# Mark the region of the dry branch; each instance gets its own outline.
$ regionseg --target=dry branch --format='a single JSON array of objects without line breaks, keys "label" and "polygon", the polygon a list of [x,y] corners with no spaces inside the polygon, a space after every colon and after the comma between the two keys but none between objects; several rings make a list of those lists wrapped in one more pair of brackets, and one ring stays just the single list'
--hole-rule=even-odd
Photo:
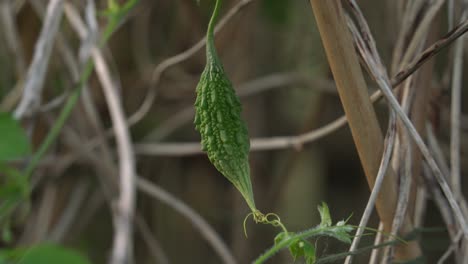
[{"label": "dry branch", "polygon": [[[165,71],[171,67],[180,63],[190,58],[204,47],[206,43],[206,36],[193,46],[185,51],[167,59],[163,61],[156,66],[152,72],[151,77],[151,84],[149,89],[142,103],[138,110],[133,113],[129,118],[128,123],[132,125],[138,122],[147,114],[151,107],[156,97],[157,91],[157,84],[158,86],[162,75]],[[230,9],[224,17],[220,19],[216,26],[214,30],[215,35],[237,14],[244,8],[255,0],[240,0],[235,6]]]},{"label": "dry branch", "polygon": [[46,72],[52,49],[62,16],[63,12],[63,0],[51,0],[48,5],[45,20],[38,40],[36,44],[33,59],[27,73],[24,85],[24,90],[22,98],[14,113],[15,118],[20,119],[26,115],[32,113],[39,108],[40,104],[44,81]]},{"label": "dry branch", "polygon": [[[383,137],[373,108],[367,93],[367,87],[352,43],[352,39],[348,30],[340,1],[336,0],[325,1],[317,0],[310,0],[312,7],[336,84],[351,130],[356,147],[370,187],[373,188],[383,150]],[[397,200],[396,179],[393,170],[388,170],[387,175],[384,180],[376,205],[380,218],[383,223],[385,232],[390,232]],[[413,242],[397,248],[396,258],[400,260],[417,258],[420,254],[420,250],[417,244]],[[408,220],[404,222],[403,232],[408,232],[413,228]]]}]

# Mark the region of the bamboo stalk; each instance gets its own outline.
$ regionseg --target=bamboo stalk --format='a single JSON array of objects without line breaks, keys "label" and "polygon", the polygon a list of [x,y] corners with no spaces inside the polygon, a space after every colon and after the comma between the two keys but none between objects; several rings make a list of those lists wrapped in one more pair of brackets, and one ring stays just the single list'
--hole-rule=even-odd
[{"label": "bamboo stalk", "polygon": [[[378,170],[383,149],[383,136],[374,110],[372,106],[362,72],[353,46],[352,41],[343,13],[340,0],[310,0],[317,24],[342,104],[350,126],[352,135],[370,188],[373,188]],[[390,232],[397,201],[397,190],[395,173],[389,167],[376,203],[377,210],[384,227],[384,232]],[[407,244],[396,247],[395,256],[397,260],[413,259],[421,255],[418,243],[412,242]],[[402,233],[406,233],[412,230],[412,223],[407,216],[402,227]]]}]

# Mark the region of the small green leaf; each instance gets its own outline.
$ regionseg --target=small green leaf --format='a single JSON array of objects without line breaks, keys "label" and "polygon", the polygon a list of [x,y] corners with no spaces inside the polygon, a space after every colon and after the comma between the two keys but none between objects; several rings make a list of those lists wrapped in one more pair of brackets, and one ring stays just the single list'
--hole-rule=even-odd
[{"label": "small green leaf", "polygon": [[323,201],[321,207],[319,204],[318,209],[318,210],[320,214],[321,220],[320,226],[324,227],[328,227],[332,225],[332,222],[328,206],[326,206],[328,205],[324,202]]},{"label": "small green leaf", "polygon": [[314,264],[316,261],[316,253],[315,246],[310,243],[311,242],[305,241],[303,249],[304,253],[304,256],[307,264]]},{"label": "small green leaf", "polygon": [[298,240],[294,242],[289,246],[289,250],[295,262],[298,258],[304,256],[303,245],[303,240]]},{"label": "small green leaf", "polygon": [[30,153],[30,146],[27,135],[18,122],[8,113],[0,112],[0,129],[1,133],[0,142],[0,161],[8,161],[20,158],[25,156]]},{"label": "small green leaf", "polygon": [[336,226],[336,229],[329,233],[330,235],[331,236],[345,243],[350,244],[351,244],[352,240],[352,235],[351,237],[350,232],[354,230],[354,227],[348,225],[345,225],[341,226]]},{"label": "small green leaf", "polygon": [[316,257],[316,253],[315,248],[311,243],[306,240],[302,239],[301,239],[294,242],[289,246],[289,250],[295,262],[298,258],[303,257],[305,258],[307,264],[311,264],[315,263]]},{"label": "small green leaf", "polygon": [[57,245],[47,244],[42,244],[33,247],[24,251],[24,254],[19,261],[18,264],[82,264],[90,264],[89,260],[85,257],[76,251],[62,247]]}]

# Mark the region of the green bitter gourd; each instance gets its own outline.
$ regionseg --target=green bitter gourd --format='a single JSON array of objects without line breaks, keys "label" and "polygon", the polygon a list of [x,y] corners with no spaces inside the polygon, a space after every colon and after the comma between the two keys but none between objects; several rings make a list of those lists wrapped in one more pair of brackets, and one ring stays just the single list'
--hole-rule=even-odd
[{"label": "green bitter gourd", "polygon": [[217,0],[212,16],[210,20],[207,33],[206,56],[206,65],[196,89],[197,98],[195,104],[195,126],[201,135],[201,141],[203,149],[207,154],[209,159],[219,172],[223,174],[241,193],[254,214],[258,211],[255,206],[250,175],[250,169],[248,159],[250,146],[248,134],[245,122],[241,119],[241,105],[239,99],[236,95],[232,85],[225,72],[215,49],[214,40],[214,25],[219,9],[221,0]]}]

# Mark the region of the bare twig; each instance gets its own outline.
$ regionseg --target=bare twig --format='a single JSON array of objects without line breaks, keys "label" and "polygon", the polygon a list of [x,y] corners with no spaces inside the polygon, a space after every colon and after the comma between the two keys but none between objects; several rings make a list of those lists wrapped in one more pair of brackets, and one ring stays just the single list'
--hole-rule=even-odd
[{"label": "bare twig", "polygon": [[[258,151],[279,149],[300,146],[321,138],[331,132],[344,126],[347,122],[346,116],[342,116],[323,127],[297,136],[265,138],[253,139],[251,151]],[[441,39],[430,46],[421,53],[410,63],[403,69],[396,74],[390,81],[392,87],[396,87],[423,65],[427,61],[462,35],[468,30],[468,21],[465,21],[448,33]],[[193,142],[187,143],[140,143],[135,146],[135,150],[138,154],[145,155],[156,155],[179,156],[194,155],[202,153],[199,143]],[[371,98],[372,102],[379,100],[383,93],[379,90],[372,94]],[[184,113],[184,118],[189,115],[190,110],[186,109]]]},{"label": "bare twig", "polygon": [[391,83],[393,87],[398,85],[410,75],[414,73],[420,66],[454,41],[468,31],[468,20],[466,20],[458,25],[439,40],[426,49],[412,60],[412,62],[408,63],[403,70],[399,71],[392,80]]},{"label": "bare twig", "polygon": [[414,224],[415,228],[422,227],[424,222],[425,217],[425,213],[427,205],[427,190],[422,185],[417,187],[416,193],[414,217]]},{"label": "bare twig", "polygon": [[[310,0],[330,66],[334,77],[343,107],[348,118],[352,134],[367,181],[372,190],[374,186],[383,149],[383,137],[372,105],[368,97],[366,85],[352,42],[340,1],[336,0],[330,1]],[[386,232],[390,231],[397,200],[396,185],[396,178],[393,170],[389,168],[376,203],[377,210]],[[411,259],[420,255],[420,249],[415,242],[398,247],[397,260]],[[413,228],[409,220],[404,222],[404,232],[407,232]],[[374,76],[379,76],[379,63],[375,63],[370,67],[376,67]],[[370,32],[366,33],[370,37]]]},{"label": "bare twig", "polygon": [[[374,57],[370,56],[367,56],[365,47],[357,45],[360,47],[359,51],[363,53],[362,56],[367,64],[367,68],[371,70],[374,76],[380,76],[376,80],[392,110],[396,112],[397,115],[404,125],[417,146],[428,163],[445,195],[447,197],[458,222],[463,230],[465,236],[468,237],[468,225],[462,211],[449,186],[443,174],[426,145],[410,120],[401,107],[394,95],[391,89],[392,86],[384,74],[378,71],[378,67],[375,66],[380,64],[378,61],[373,61]],[[371,36],[369,31],[367,34]]]},{"label": "bare twig", "polygon": [[[413,154],[411,140],[405,128],[401,124],[401,122],[397,122],[398,139],[394,150],[393,167],[398,170],[399,180],[399,184],[398,193],[399,191],[397,206],[395,212],[390,235],[395,236],[399,235],[405,216],[410,218],[410,215],[406,213],[409,206],[411,190],[413,182],[412,178],[413,166]],[[402,107],[407,114],[409,113],[414,101],[415,91],[413,81],[414,77],[411,77],[403,84]],[[391,247],[385,249],[384,259],[392,260],[394,251]]]},{"label": "bare twig", "polygon": [[[150,109],[156,97],[157,89],[160,80],[163,73],[169,68],[190,58],[204,47],[206,42],[206,36],[186,51],[185,51],[167,59],[157,65],[153,71],[151,77],[151,84],[143,102],[141,104],[140,108],[131,115],[128,121],[129,125],[132,125],[140,121],[146,114]],[[226,14],[219,22],[215,28],[214,33],[215,34],[221,30],[229,21],[245,7],[255,0],[241,0],[233,7],[229,10]]]},{"label": "bare twig", "polygon": [[432,152],[437,163],[440,167],[444,174],[445,175],[449,175],[449,167],[445,159],[444,154],[442,150],[442,148],[437,139],[435,134],[434,133],[434,129],[431,124],[431,123],[427,122],[426,125],[426,131],[428,143],[429,148],[430,146],[431,154]]},{"label": "bare twig", "polygon": [[[451,119],[450,154],[450,183],[456,197],[461,196],[460,162],[460,127],[461,105],[462,98],[461,93],[462,89],[463,59],[464,38],[462,37],[455,42],[452,81],[451,104]],[[461,20],[462,21],[467,19],[468,14],[465,7]],[[463,1],[465,5],[467,5],[467,1]]]},{"label": "bare twig", "polygon": [[145,193],[155,198],[165,204],[171,207],[178,212],[186,217],[197,229],[206,240],[210,243],[218,254],[223,260],[224,263],[231,264],[235,264],[236,262],[234,258],[229,251],[224,243],[212,228],[211,226],[207,224],[205,220],[195,211],[177,198],[158,186],[143,178],[139,177],[137,179],[137,185],[140,190]]},{"label": "bare twig", "polygon": [[[382,243],[383,237],[383,226],[382,222],[380,222],[378,227],[378,231],[375,237],[374,242],[374,246],[376,246]],[[378,263],[378,259],[379,253],[381,250],[380,248],[377,248],[372,250],[371,255],[369,260],[369,264],[376,264]]]},{"label": "bare twig", "polygon": [[437,263],[437,264],[441,264],[445,263],[452,253],[456,251],[457,247],[458,240],[459,241],[462,237],[462,232],[460,232],[456,235],[455,240],[456,241],[451,243],[451,244],[440,258]]},{"label": "bare twig", "polygon": [[384,95],[392,108],[396,112],[398,116],[402,121],[405,126],[408,130],[411,136],[427,161],[442,189],[444,193],[447,197],[460,225],[464,231],[465,236],[468,236],[468,226],[459,205],[454,197],[452,192],[442,172],[432,156],[429,151],[427,147],[419,134],[416,130],[406,114],[402,111],[401,107],[396,99],[393,94],[388,83],[382,83],[383,91]]},{"label": "bare twig", "polygon": [[27,73],[24,85],[24,92],[20,102],[14,113],[15,118],[20,119],[26,115],[31,114],[36,111],[40,104],[44,80],[54,41],[54,37],[58,31],[63,12],[63,0],[51,0],[48,5],[44,22],[38,41],[36,43],[34,55],[30,66]]},{"label": "bare twig", "polygon": [[[56,35],[56,41],[58,52],[60,55],[60,59],[62,59],[69,72],[71,80],[74,82],[79,82],[80,74],[80,68],[74,55],[74,52],[70,45],[67,41],[62,32],[58,31]],[[44,18],[46,11],[40,1],[31,1],[30,4],[41,19],[44,20]],[[66,6],[71,4],[65,1],[64,6],[64,11],[66,11]]]},{"label": "bare twig", "polygon": [[4,32],[7,46],[9,48],[15,59],[15,64],[16,72],[17,76],[23,76],[26,68],[26,64],[23,52],[23,48],[20,40],[18,35],[18,31],[15,22],[13,9],[11,1],[0,1],[0,21],[4,28]]},{"label": "bare twig", "polygon": [[[453,242],[453,240],[456,234],[456,230],[454,230],[456,226],[455,220],[453,215],[449,209],[449,205],[445,197],[440,193],[440,189],[436,187],[433,179],[431,179],[427,166],[423,166],[423,175],[426,180],[426,185],[428,190],[432,195],[435,202],[438,207],[442,217],[447,227],[449,234]],[[444,172],[444,175],[448,175],[449,171],[448,166],[443,155],[442,151],[436,138],[433,132],[432,126],[428,123],[426,126],[426,132],[429,146],[437,162],[441,168]]]},{"label": "bare twig", "polygon": [[37,218],[35,224],[34,241],[30,241],[30,243],[36,243],[45,240],[49,231],[53,217],[53,211],[56,204],[57,188],[53,183],[49,183],[45,188],[44,192],[42,192],[42,198],[38,207],[37,212],[38,210]]},{"label": "bare twig", "polygon": [[111,78],[109,70],[101,53],[96,46],[92,48],[92,56],[96,66],[96,71],[103,88],[116,136],[117,146],[119,158],[120,192],[115,218],[115,233],[113,251],[110,263],[116,264],[121,263],[128,263],[131,256],[132,238],[132,228],[133,230],[132,219],[134,214],[135,202],[135,165],[133,149],[121,101]]},{"label": "bare twig", "polygon": [[154,236],[150,228],[143,217],[142,216],[137,214],[135,220],[136,218],[136,226],[140,233],[140,234],[145,242],[147,244],[149,253],[154,259],[154,263],[163,264],[170,264],[169,260],[167,256],[163,250],[160,243],[159,242]]},{"label": "bare twig", "polygon": [[62,241],[64,237],[68,232],[73,223],[77,218],[78,213],[81,206],[85,200],[89,187],[88,181],[81,179],[74,185],[73,190],[68,201],[67,206],[63,211],[59,219],[49,234],[48,239],[53,242],[58,242]]},{"label": "bare twig", "polygon": [[447,0],[447,23],[449,31],[452,27],[453,29],[454,19],[454,0]]},{"label": "bare twig", "polygon": [[[159,200],[181,214],[189,220],[207,242],[215,251],[223,261],[223,263],[234,264],[236,263],[228,247],[211,226],[194,210],[182,201],[172,195],[160,187],[146,180],[141,177],[137,177],[136,181],[137,187],[140,190]],[[91,163],[99,173],[103,173],[107,174],[111,177],[117,174],[115,167],[103,160],[87,146],[82,144],[76,134],[71,131],[66,134],[65,140],[68,145],[78,153],[80,157]]]},{"label": "bare twig", "polygon": [[[201,229],[201,233],[219,254],[223,258],[225,263],[235,263],[234,259],[227,248],[224,243],[207,223],[195,212],[190,208],[181,202],[177,200],[176,204],[174,208],[180,212],[184,215],[190,217],[195,216],[194,220],[194,226]],[[66,11],[74,25],[78,25],[78,30],[81,26],[80,35],[85,36],[86,34],[86,29],[77,14],[71,6],[66,6]],[[159,193],[157,188],[156,191],[156,197],[161,197],[166,200],[162,201],[172,206],[173,197],[168,194],[166,195],[158,196]],[[187,209],[188,207],[189,213],[184,213]],[[155,195],[154,191],[151,195]],[[165,191],[161,189],[163,192]],[[94,52],[93,55],[94,58]]]},{"label": "bare twig", "polygon": [[[255,138],[251,140],[251,151],[260,151],[280,149],[293,147],[299,150],[304,144],[312,142],[321,138],[340,128],[346,124],[346,118],[343,116],[320,128],[297,136],[282,136],[266,138]],[[189,142],[185,143],[138,143],[134,146],[136,155],[153,155],[176,156],[198,155],[203,153],[199,142]]]},{"label": "bare twig", "polygon": [[[336,87],[332,81],[312,79],[309,75],[297,72],[287,72],[285,73],[275,73],[260,77],[239,85],[236,92],[240,98],[250,96],[276,88],[296,84],[304,84],[318,91],[336,94]],[[149,134],[143,138],[146,140],[159,141],[166,137],[171,133],[185,124],[193,120],[194,116],[194,108],[192,104],[174,114],[167,120],[163,121],[154,131],[147,133]]]},{"label": "bare twig", "polygon": [[[115,230],[113,244],[112,253],[110,263],[115,264],[119,264],[131,263],[133,247],[133,220],[135,208],[135,160],[130,136],[120,98],[106,62],[95,42],[91,48],[91,54],[95,64],[98,78],[102,86],[106,101],[108,106],[116,137],[118,155],[119,159],[119,178],[120,192],[114,215],[114,226]],[[87,11],[88,15],[88,19],[93,19],[96,15],[93,1],[88,1]],[[93,27],[87,32],[94,32]],[[91,23],[95,25],[98,23]]]},{"label": "bare twig", "polygon": [[[413,57],[419,49],[421,44],[421,40],[425,39],[434,17],[442,6],[445,0],[436,0],[431,3],[421,19],[421,21],[416,29],[416,31],[412,33],[411,40],[406,48],[405,46],[405,51],[403,56],[398,62],[398,68],[406,65],[411,61]],[[414,16],[415,18],[418,16]]]},{"label": "bare twig", "polygon": [[[354,238],[349,250],[349,252],[355,251],[358,247],[360,242],[360,239],[363,233],[371,215],[385,176],[389,165],[392,154],[396,136],[396,129],[395,125],[396,119],[393,111],[390,116],[389,125],[385,139],[383,153],[381,161],[374,186],[372,189],[371,194],[368,200],[366,207],[359,223],[359,226],[354,236]],[[345,261],[345,264],[349,264],[352,263],[353,255],[348,255]]]}]

